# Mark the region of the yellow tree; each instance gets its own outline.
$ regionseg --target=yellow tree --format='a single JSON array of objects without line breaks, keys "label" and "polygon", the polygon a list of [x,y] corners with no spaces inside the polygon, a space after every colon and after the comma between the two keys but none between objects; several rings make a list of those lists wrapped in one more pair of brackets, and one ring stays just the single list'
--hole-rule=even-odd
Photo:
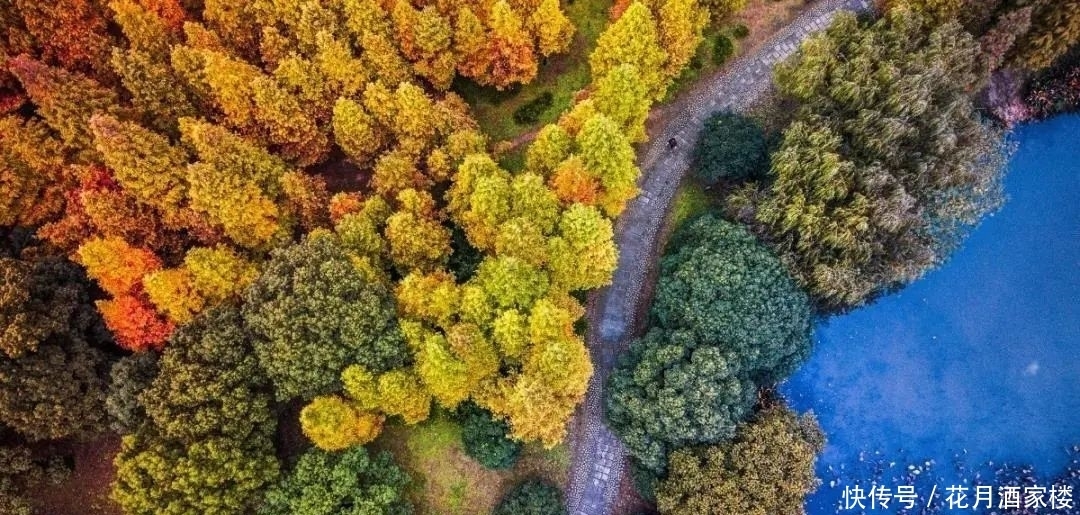
[{"label": "yellow tree", "polygon": [[608,27],[598,38],[596,47],[590,56],[590,64],[593,77],[602,77],[619,65],[628,64],[634,65],[638,70],[651,98],[655,100],[662,100],[672,79],[665,71],[668,56],[661,45],[655,20],[649,9],[642,2],[633,2],[619,19]]},{"label": "yellow tree", "polygon": [[631,142],[642,142],[646,140],[645,123],[651,103],[646,87],[636,67],[630,64],[624,64],[614,68],[597,80],[592,98],[598,111],[617,123]]},{"label": "yellow tree", "polygon": [[490,84],[501,90],[517,83],[528,83],[536,76],[538,66],[531,39],[525,29],[521,15],[513,10],[506,0],[497,0],[492,6],[488,21],[490,31],[487,51],[491,57],[491,67],[488,75],[476,79],[482,84]]},{"label": "yellow tree", "polygon": [[636,182],[640,173],[634,162],[634,154],[632,146],[617,124],[605,115],[597,114],[586,120],[576,138],[579,154],[590,173],[599,179],[603,187],[599,204],[608,216],[614,217],[621,213],[626,203],[637,194]]},{"label": "yellow tree", "polygon": [[237,295],[255,280],[258,275],[258,269],[254,264],[227,246],[221,245],[213,247],[196,247],[188,251],[184,258],[184,266],[190,274],[192,284],[195,290],[210,303],[215,304]]},{"label": "yellow tree", "polygon": [[367,165],[377,155],[379,151],[388,141],[388,135],[385,129],[380,125],[366,112],[361,104],[351,99],[341,98],[336,102],[333,112],[333,133],[337,144],[353,162],[361,166]]},{"label": "yellow tree", "polygon": [[205,307],[206,302],[195,289],[192,275],[189,270],[182,267],[153,272],[143,277],[143,288],[150,300],[160,312],[167,316],[169,320],[177,324],[184,324],[188,322]]},{"label": "yellow tree", "polygon": [[119,102],[116,94],[86,76],[46,65],[26,55],[21,55],[8,60],[7,70],[17,78],[36,107],[36,111],[50,127],[55,130],[66,145],[77,150],[92,150],[92,137],[88,124],[90,117],[97,113],[116,114],[119,110]]},{"label": "yellow tree", "polygon": [[563,212],[559,224],[559,235],[547,241],[552,283],[565,291],[595,289],[609,284],[617,263],[618,253],[613,241],[613,230],[611,221],[603,216],[597,209],[579,204],[575,204]]},{"label": "yellow tree", "polygon": [[429,193],[412,189],[406,189],[399,193],[397,199],[401,209],[388,218],[384,234],[389,245],[390,259],[401,272],[418,271],[430,271],[445,263],[451,251],[451,231],[441,224],[436,211],[434,202]]},{"label": "yellow tree", "polygon": [[33,120],[23,120],[15,116],[2,116],[0,120],[0,225],[7,226],[15,225],[34,226],[47,222],[59,215],[64,205],[64,191],[71,181],[66,177],[61,143],[53,138],[43,124]]},{"label": "yellow tree", "polygon": [[354,403],[337,396],[318,396],[302,409],[300,416],[301,430],[320,449],[331,451],[341,450],[371,442],[381,431],[384,420],[384,416],[359,409]]},{"label": "yellow tree", "polygon": [[131,122],[122,122],[109,115],[96,115],[88,121],[94,140],[95,147],[102,157],[103,163],[112,170],[117,181],[142,202],[169,211],[175,211],[185,202],[187,195],[187,183],[184,170],[189,157],[182,148],[172,146],[167,138]]},{"label": "yellow tree", "polygon": [[664,0],[659,9],[657,22],[659,34],[659,42],[661,46],[667,53],[667,59],[664,66],[664,73],[669,77],[677,77],[693,57],[704,38],[702,33],[708,21],[708,11],[698,4],[697,0]]},{"label": "yellow tree", "polygon": [[184,142],[194,148],[200,161],[187,167],[187,178],[190,188],[191,207],[222,227],[226,235],[239,245],[249,248],[260,248],[287,228],[287,219],[274,201],[281,192],[279,181],[288,170],[286,164],[263,149],[220,127],[206,122],[186,118],[179,121]]},{"label": "yellow tree", "polygon": [[429,273],[411,273],[404,277],[397,286],[395,293],[399,315],[445,329],[449,328],[452,324],[459,306],[461,293],[453,275],[442,269]]},{"label": "yellow tree", "polygon": [[529,17],[530,30],[536,37],[538,49],[541,55],[548,56],[567,51],[573,39],[574,27],[572,23],[561,10],[559,0],[542,0],[537,8]]}]

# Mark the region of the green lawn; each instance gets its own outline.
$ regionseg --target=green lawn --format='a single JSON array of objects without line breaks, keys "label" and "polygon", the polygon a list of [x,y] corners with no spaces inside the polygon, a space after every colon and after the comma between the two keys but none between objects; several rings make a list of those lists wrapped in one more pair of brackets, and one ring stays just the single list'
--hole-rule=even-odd
[{"label": "green lawn", "polygon": [[440,409],[427,421],[415,426],[406,426],[396,423],[388,425],[381,436],[371,445],[375,450],[390,450],[398,463],[408,471],[415,481],[409,492],[419,514],[444,515],[489,515],[506,491],[527,477],[542,477],[560,486],[565,483],[570,463],[570,452],[564,444],[548,451],[537,445],[526,445],[517,464],[509,470],[495,471],[486,469],[464,453],[460,440],[461,427]]},{"label": "green lawn", "polygon": [[676,195],[673,203],[670,223],[672,230],[676,230],[686,221],[694,217],[707,211],[712,206],[712,200],[700,185],[688,178],[684,181]]},{"label": "green lawn", "polygon": [[[483,131],[491,137],[493,141],[510,140],[553,121],[571,105],[575,93],[590,83],[588,58],[599,35],[608,23],[608,11],[612,0],[564,0],[564,10],[576,28],[574,39],[568,52],[550,57],[542,62],[537,76],[531,83],[501,92],[492,87],[482,87],[469,80],[459,78],[454,84],[453,90],[462,96],[473,108],[473,112]],[[513,119],[513,112],[524,104],[536,98],[546,91],[552,94],[553,102],[541,115],[536,123],[528,125],[518,125]]]}]

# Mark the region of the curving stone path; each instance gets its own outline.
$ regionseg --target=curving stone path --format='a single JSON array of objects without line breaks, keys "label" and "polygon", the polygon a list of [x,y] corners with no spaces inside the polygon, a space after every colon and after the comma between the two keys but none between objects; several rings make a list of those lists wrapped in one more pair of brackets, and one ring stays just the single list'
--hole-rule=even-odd
[{"label": "curving stone path", "polygon": [[[596,295],[589,314],[590,326],[588,341],[594,368],[585,401],[579,409],[575,426],[578,430],[567,492],[569,515],[611,515],[621,481],[626,459],[625,448],[603,421],[603,387],[620,354],[628,344],[639,308],[639,302],[649,286],[647,278],[667,211],[683,176],[690,166],[692,150],[705,120],[714,112],[746,110],[771,87],[773,65],[787,58],[807,36],[825,28],[839,11],[869,12],[872,8],[872,0],[822,0],[777,34],[759,50],[738,60],[725,71],[696,86],[670,107],[677,110],[667,123],[653,132],[650,143],[639,157],[642,174],[639,183],[641,192],[628,206],[617,222],[615,239],[620,252],[618,266],[611,285]],[[679,143],[675,149],[669,149],[668,142],[672,137]]]}]

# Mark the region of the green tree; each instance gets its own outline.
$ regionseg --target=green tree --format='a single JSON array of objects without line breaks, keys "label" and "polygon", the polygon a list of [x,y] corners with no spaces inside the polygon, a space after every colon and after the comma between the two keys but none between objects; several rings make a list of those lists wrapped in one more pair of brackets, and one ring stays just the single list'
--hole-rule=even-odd
[{"label": "green tree", "polygon": [[350,513],[362,513],[370,515],[407,515],[413,512],[412,506],[404,492],[410,483],[407,473],[395,464],[391,455],[384,452],[372,457],[363,447],[355,447],[341,453],[331,453],[315,449],[305,452],[292,470],[266,492],[265,502],[258,512],[263,515],[336,515]]},{"label": "green tree", "polygon": [[139,395],[149,387],[158,373],[158,355],[154,352],[142,352],[123,357],[115,362],[111,368],[108,392],[105,405],[111,421],[110,425],[117,434],[132,434],[149,419],[139,400]]},{"label": "green tree", "polygon": [[140,396],[140,402],[161,437],[189,444],[217,437],[243,440],[257,427],[273,425],[266,388],[266,380],[254,355],[250,353],[251,337],[246,331],[237,309],[227,305],[206,312],[178,329],[171,337],[158,364],[158,374]]},{"label": "green tree", "polygon": [[706,122],[695,150],[696,172],[697,177],[707,184],[715,184],[718,180],[738,181],[752,177],[764,171],[768,165],[768,151],[763,130],[755,121],[739,115],[727,112],[714,114]]},{"label": "green tree", "polygon": [[274,383],[277,399],[282,400],[296,397],[309,398],[339,389],[338,376],[348,364],[360,364],[374,372],[381,372],[404,365],[405,347],[396,323],[390,292],[381,284],[368,279],[353,264],[336,235],[318,231],[307,236],[302,242],[274,251],[262,274],[245,294],[244,319],[257,335],[255,351],[260,363]]},{"label": "green tree", "polygon": [[679,449],[671,455],[667,478],[660,482],[657,492],[657,507],[662,515],[717,515],[731,513],[754,515],[799,515],[804,513],[805,497],[819,485],[814,469],[814,463],[824,444],[824,436],[812,415],[799,417],[782,405],[767,407],[755,415],[753,419],[740,425],[733,440],[720,445],[693,449]]},{"label": "green tree", "polygon": [[522,448],[521,443],[508,437],[510,427],[506,422],[495,418],[489,411],[469,402],[459,406],[457,415],[461,425],[461,435],[463,447],[466,453],[485,467],[491,469],[506,469],[514,466],[520,456]]},{"label": "green tree", "polygon": [[567,513],[563,501],[561,491],[556,487],[540,480],[531,479],[523,482],[509,491],[495,508],[493,515],[563,515]]},{"label": "green tree", "polygon": [[125,436],[115,461],[117,473],[111,496],[126,513],[135,515],[234,514],[249,513],[262,489],[277,479],[278,465],[272,441],[276,423],[270,408],[269,382],[252,355],[251,341],[236,307],[225,305],[205,312],[175,332],[160,360],[158,373],[137,399],[149,417],[133,433]]},{"label": "green tree", "polygon": [[78,267],[69,262],[52,257],[30,262],[0,257],[0,276],[4,279],[0,289],[0,416],[6,425],[30,441],[91,436],[103,430],[105,425],[104,406],[108,364],[106,355],[96,348],[110,343],[100,317],[92,306],[87,279]]},{"label": "green tree", "polygon": [[234,515],[250,513],[261,491],[278,478],[278,466],[271,439],[272,431],[256,430],[245,440],[239,441],[224,437],[213,437],[187,445],[156,435],[151,426],[144,425],[138,432],[123,437],[120,451],[115,460],[117,475],[110,498],[128,515],[188,515],[195,513]]},{"label": "green tree", "polygon": [[775,179],[757,206],[755,218],[793,266],[794,274],[825,310],[856,306],[882,292],[905,285],[943,261],[959,243],[969,227],[1000,204],[1000,181],[1007,153],[1000,134],[982,122],[969,93],[979,88],[983,79],[977,42],[954,21],[936,26],[904,9],[897,9],[875,23],[860,22],[852,15],[841,15],[828,30],[807,40],[795,57],[775,71],[780,91],[802,103],[794,122],[785,131],[782,144],[771,160]]},{"label": "green tree", "polygon": [[654,473],[663,473],[669,453],[679,447],[721,442],[733,436],[736,425],[748,414],[756,398],[759,387],[768,386],[788,375],[810,352],[810,311],[808,299],[787,273],[779,259],[743,228],[707,215],[684,225],[674,236],[661,262],[655,300],[651,311],[652,329],[641,339],[634,341],[610,378],[606,402],[608,419],[614,431],[624,440],[632,456]]}]

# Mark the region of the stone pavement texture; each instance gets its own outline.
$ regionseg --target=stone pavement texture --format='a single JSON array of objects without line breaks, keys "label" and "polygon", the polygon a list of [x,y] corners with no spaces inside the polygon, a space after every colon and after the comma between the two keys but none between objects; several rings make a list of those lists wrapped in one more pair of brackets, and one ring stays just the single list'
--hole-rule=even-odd
[{"label": "stone pavement texture", "polygon": [[[721,111],[743,111],[755,103],[771,86],[773,65],[792,55],[806,37],[825,28],[839,11],[869,12],[872,8],[872,0],[822,0],[777,34],[759,50],[738,60],[726,71],[696,86],[680,102],[684,109],[672,116],[666,126],[657,131],[639,158],[642,175],[639,181],[640,193],[628,206],[617,222],[615,239],[621,254],[612,284],[599,294],[591,311],[588,343],[595,368],[585,400],[577,413],[577,435],[567,495],[569,515],[612,515],[627,457],[625,448],[604,422],[603,387],[620,354],[633,336],[631,330],[638,312],[639,300],[646,292],[649,268],[657,249],[658,241],[668,208],[684,175],[689,168],[699,132],[708,116]],[[679,142],[675,149],[668,148],[671,137]]]}]

